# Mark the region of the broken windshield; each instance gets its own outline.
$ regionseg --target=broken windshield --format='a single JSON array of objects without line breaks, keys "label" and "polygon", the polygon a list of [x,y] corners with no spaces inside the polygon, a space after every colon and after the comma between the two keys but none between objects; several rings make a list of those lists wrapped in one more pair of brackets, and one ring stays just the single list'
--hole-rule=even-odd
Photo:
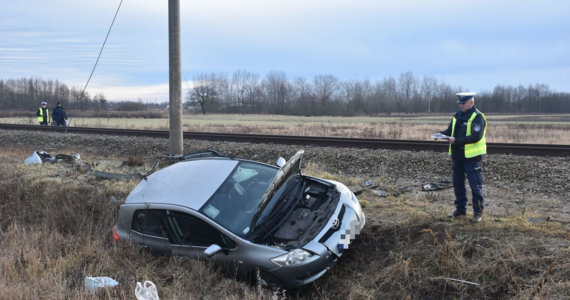
[{"label": "broken windshield", "polygon": [[261,202],[263,195],[265,194],[278,171],[275,167],[246,161],[241,161],[207,202],[200,208],[200,212],[240,237],[245,237],[249,231],[250,224]]}]

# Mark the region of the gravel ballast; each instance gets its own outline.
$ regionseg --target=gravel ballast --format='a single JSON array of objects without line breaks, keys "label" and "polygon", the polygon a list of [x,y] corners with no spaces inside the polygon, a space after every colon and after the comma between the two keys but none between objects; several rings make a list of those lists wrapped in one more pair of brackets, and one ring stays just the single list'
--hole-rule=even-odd
[{"label": "gravel ballast", "polygon": [[[261,144],[192,140],[184,140],[184,152],[189,153],[208,149],[217,151],[230,156],[254,160],[274,164],[280,156],[288,159],[301,149],[305,151],[304,163],[314,163],[327,172],[359,177],[380,177],[395,178],[411,182],[429,182],[439,178],[451,178],[451,160],[446,153],[426,151],[402,151],[323,147],[270,144]],[[124,158],[130,155],[142,156],[146,160],[164,159],[169,149],[168,139],[159,138],[63,133],[41,132],[10,130],[0,130],[0,140],[3,148],[28,148],[32,150],[43,150],[53,154],[68,154],[72,151]],[[484,184],[506,189],[536,192],[545,194],[566,195],[570,194],[570,157],[542,157],[530,156],[486,155],[484,159]]]}]

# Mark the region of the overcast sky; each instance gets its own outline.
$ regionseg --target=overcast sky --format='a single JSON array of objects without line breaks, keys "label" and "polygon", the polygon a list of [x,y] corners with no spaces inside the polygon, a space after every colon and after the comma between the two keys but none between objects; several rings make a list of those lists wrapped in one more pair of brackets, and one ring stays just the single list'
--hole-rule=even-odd
[{"label": "overcast sky", "polygon": [[[409,71],[418,76],[430,75],[453,85],[467,87],[472,91],[490,90],[497,84],[511,85],[543,83],[558,91],[570,92],[570,1],[566,0],[416,0],[213,0],[201,1],[181,0],[182,77],[189,81],[199,72],[224,72],[229,74],[238,69],[256,73],[263,77],[271,70],[284,71],[289,78],[304,77],[311,80],[315,75],[333,75],[340,79],[375,80]],[[43,79],[57,79],[71,86],[83,87],[89,76],[120,0],[17,0],[0,0],[0,78],[39,77]],[[88,89],[91,94],[102,92],[111,100],[131,100],[168,101],[168,0],[124,0],[102,56]]]}]

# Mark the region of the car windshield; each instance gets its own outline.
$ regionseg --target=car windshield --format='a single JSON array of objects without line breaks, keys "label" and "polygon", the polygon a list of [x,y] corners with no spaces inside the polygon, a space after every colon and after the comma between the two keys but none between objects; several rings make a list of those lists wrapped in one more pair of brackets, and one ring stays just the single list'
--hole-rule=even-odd
[{"label": "car windshield", "polygon": [[263,196],[279,170],[277,168],[257,163],[242,161],[236,167],[207,202],[201,207],[199,211],[206,216],[235,234],[241,237],[245,237],[249,231],[250,224],[259,206]]}]

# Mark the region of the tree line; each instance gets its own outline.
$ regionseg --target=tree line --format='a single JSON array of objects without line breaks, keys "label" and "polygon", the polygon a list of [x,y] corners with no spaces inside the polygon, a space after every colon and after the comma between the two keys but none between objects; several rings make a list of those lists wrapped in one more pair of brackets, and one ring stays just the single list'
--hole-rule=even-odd
[{"label": "tree line", "polygon": [[[453,86],[432,76],[419,77],[410,72],[401,73],[398,77],[391,76],[378,80],[341,80],[331,75],[317,75],[311,79],[301,78],[288,78],[285,72],[273,71],[261,77],[257,74],[242,70],[238,70],[229,75],[225,73],[198,73],[187,85],[184,106],[204,113],[273,114],[314,116],[322,115],[343,116],[402,113],[447,113],[457,110],[455,93],[469,90],[460,86]],[[91,96],[88,92],[82,94],[80,89],[74,87],[70,88],[57,80],[45,80],[38,78],[0,79],[0,101],[3,109],[36,110],[42,100],[48,102],[48,106],[60,102],[68,109],[97,111],[106,109],[122,111],[135,111],[153,108],[165,108],[167,103],[145,103],[140,99],[136,101],[108,101],[102,93]],[[498,84],[492,90],[476,92],[476,106],[489,113],[570,113],[570,93],[552,91],[546,84],[507,86]]]},{"label": "tree line", "polygon": [[[21,78],[17,79],[0,79],[0,99],[1,109],[18,110],[37,110],[42,102],[47,102],[49,108],[55,107],[58,101],[67,109],[85,111],[99,111],[103,110],[128,111],[139,111],[161,106],[160,104],[152,103],[143,103],[141,99],[138,101],[108,101],[103,93],[97,93],[91,97],[89,92],[82,93],[82,89],[74,87],[69,87],[64,83],[62,83],[57,80],[44,80],[40,78]],[[166,104],[162,105],[165,109]]]},{"label": "tree line", "polygon": [[[340,80],[331,75],[319,75],[310,80],[303,78],[289,79],[285,72],[271,71],[263,78],[254,73],[238,70],[229,75],[222,73],[200,73],[194,77],[186,97],[185,106],[195,107],[203,113],[277,114],[314,116],[319,115],[351,116],[356,115],[368,115],[398,113],[447,113],[458,109],[455,94],[469,90],[460,86],[452,86],[432,76],[417,77],[410,72],[401,73],[398,77],[390,76],[380,80]],[[503,113],[570,113],[570,93],[556,92],[551,90],[544,84],[510,86],[498,85],[491,91],[478,91],[476,98],[476,105],[486,112]]]}]

